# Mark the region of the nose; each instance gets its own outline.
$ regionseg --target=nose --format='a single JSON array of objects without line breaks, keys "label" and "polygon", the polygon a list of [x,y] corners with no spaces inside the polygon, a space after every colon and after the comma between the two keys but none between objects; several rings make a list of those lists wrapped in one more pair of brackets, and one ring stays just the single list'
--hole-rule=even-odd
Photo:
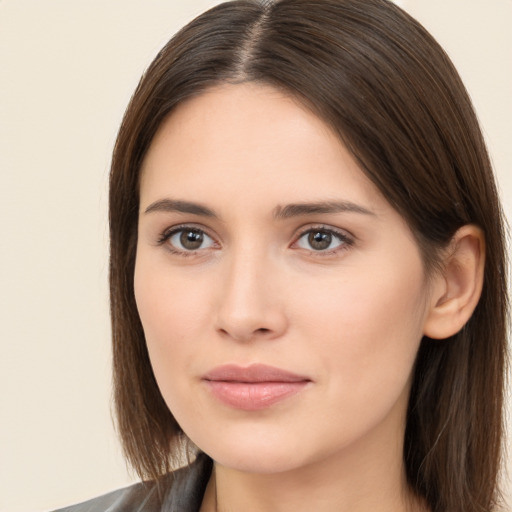
[{"label": "nose", "polygon": [[286,331],[288,323],[279,283],[282,279],[276,262],[272,262],[269,258],[259,252],[244,251],[227,259],[220,284],[217,302],[216,329],[222,336],[238,341],[248,341],[260,339],[275,339],[279,337]]}]

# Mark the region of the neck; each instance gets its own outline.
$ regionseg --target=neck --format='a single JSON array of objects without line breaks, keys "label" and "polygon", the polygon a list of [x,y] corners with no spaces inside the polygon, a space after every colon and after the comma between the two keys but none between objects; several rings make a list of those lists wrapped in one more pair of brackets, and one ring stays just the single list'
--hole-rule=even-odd
[{"label": "neck", "polygon": [[333,455],[297,469],[280,473],[258,474],[239,471],[215,463],[201,512],[231,512],[241,510],[248,512],[309,512],[313,510],[319,512],[423,512],[427,510],[409,489],[406,482],[401,443],[394,445],[369,446],[364,451],[353,445],[342,453]]}]

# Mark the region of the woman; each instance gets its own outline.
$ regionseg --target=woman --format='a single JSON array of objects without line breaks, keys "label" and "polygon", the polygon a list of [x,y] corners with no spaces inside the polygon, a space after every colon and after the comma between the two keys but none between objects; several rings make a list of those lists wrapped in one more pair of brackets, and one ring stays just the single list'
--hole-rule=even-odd
[{"label": "woman", "polygon": [[[194,20],[166,45],[144,75],[128,107],[115,148],[110,183],[111,283],[115,394],[119,431],[128,460],[145,482],[67,510],[335,511],[491,511],[499,497],[497,486],[501,444],[507,301],[502,216],[486,149],[467,93],[445,53],[417,22],[386,0],[287,0],[263,2],[241,0],[222,4]],[[191,462],[173,473],[185,454]]]}]

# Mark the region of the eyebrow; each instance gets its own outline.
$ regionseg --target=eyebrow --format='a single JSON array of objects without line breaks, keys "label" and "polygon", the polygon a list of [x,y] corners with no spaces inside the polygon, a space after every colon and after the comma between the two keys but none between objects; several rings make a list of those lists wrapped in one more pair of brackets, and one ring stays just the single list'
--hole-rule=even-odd
[{"label": "eyebrow", "polygon": [[347,201],[329,201],[325,202],[301,203],[287,205],[283,207],[279,206],[274,209],[273,215],[275,219],[286,219],[298,216],[321,214],[331,214],[347,212],[375,216],[375,213],[368,209],[354,203]]},{"label": "eyebrow", "polygon": [[205,206],[198,203],[180,200],[167,199],[164,199],[156,201],[146,208],[144,213],[159,212],[173,212],[186,213],[200,216],[211,217],[217,217],[213,211]]},{"label": "eyebrow", "polygon": [[[354,203],[347,201],[327,201],[323,202],[301,203],[290,204],[274,208],[273,215],[274,219],[279,220],[283,220],[299,216],[304,216],[318,214],[331,214],[348,212],[374,216],[376,214],[368,209]],[[181,200],[169,199],[167,198],[156,201],[147,207],[144,212],[145,214],[155,212],[174,212],[190,214],[207,217],[214,218],[218,217],[213,210],[199,203]]]}]

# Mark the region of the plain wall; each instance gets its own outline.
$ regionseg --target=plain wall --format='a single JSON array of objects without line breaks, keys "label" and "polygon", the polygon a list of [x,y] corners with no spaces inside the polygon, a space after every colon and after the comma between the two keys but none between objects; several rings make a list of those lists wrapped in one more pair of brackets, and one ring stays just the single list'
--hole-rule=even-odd
[{"label": "plain wall", "polygon": [[[110,412],[110,355],[107,280],[107,183],[110,155],[122,114],[143,70],[166,41],[182,24],[219,1],[195,0],[0,0],[0,266],[0,342],[0,510],[7,512],[43,511],[83,500],[131,482],[114,435]],[[512,212],[512,99],[512,0],[404,0],[398,3],[426,25],[451,55],[473,98],[491,151],[509,220]]]}]

